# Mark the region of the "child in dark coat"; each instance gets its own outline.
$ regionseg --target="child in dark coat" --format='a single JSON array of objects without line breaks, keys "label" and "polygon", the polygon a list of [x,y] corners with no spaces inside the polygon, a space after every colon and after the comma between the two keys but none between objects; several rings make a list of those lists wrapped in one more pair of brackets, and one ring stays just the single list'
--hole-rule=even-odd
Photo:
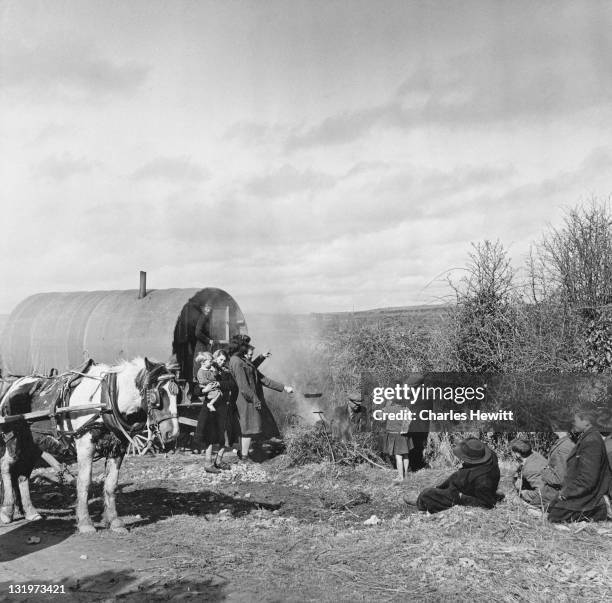
[{"label": "child in dark coat", "polygon": [[554,523],[559,523],[589,520],[594,521],[605,521],[607,517],[607,508],[604,496],[608,493],[612,479],[612,472],[607,456],[605,444],[597,428],[599,424],[598,413],[591,409],[580,409],[574,415],[574,433],[580,433],[575,447],[567,459],[567,471],[557,498],[550,504],[548,520]]},{"label": "child in dark coat", "polygon": [[407,504],[416,505],[419,510],[434,513],[448,509],[456,505],[483,507],[490,509],[494,507],[498,499],[496,493],[500,478],[500,474],[497,457],[488,446],[476,438],[469,438],[461,441],[452,451],[463,462],[463,466],[435,488],[428,488],[422,491],[416,500],[409,496],[404,499]]}]

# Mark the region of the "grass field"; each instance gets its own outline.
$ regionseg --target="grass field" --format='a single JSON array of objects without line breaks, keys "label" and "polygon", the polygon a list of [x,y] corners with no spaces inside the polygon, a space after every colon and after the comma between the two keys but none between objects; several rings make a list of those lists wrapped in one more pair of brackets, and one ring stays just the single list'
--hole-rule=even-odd
[{"label": "grass field", "polygon": [[[216,477],[204,472],[201,455],[176,454],[165,456],[128,458],[121,476],[118,507],[130,526],[130,534],[122,536],[103,530],[92,536],[74,534],[73,489],[49,483],[41,469],[33,486],[35,502],[48,517],[44,522],[0,528],[1,549],[0,592],[6,598],[10,583],[62,583],[67,591],[62,601],[127,600],[335,601],[605,601],[612,586],[612,523],[578,524],[559,530],[525,507],[510,490],[507,467],[501,485],[508,498],[492,511],[458,508],[436,515],[419,514],[402,503],[403,492],[433,484],[446,474],[446,470],[425,470],[412,474],[404,487],[390,485],[394,472],[367,465],[351,468],[326,463],[283,469],[283,456],[248,469],[237,468]],[[101,511],[100,485],[95,487],[91,502],[95,520]],[[40,536],[40,545],[26,545],[28,535]],[[35,601],[40,597],[22,596],[19,601]],[[374,515],[373,525],[363,524]]]}]

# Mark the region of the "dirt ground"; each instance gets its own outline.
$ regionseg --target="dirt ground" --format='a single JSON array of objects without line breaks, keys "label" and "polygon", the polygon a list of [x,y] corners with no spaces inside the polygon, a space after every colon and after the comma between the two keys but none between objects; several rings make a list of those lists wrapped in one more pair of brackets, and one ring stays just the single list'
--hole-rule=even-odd
[{"label": "dirt ground", "polygon": [[[0,529],[0,600],[124,601],[203,600],[252,601],[369,601],[373,600],[458,601],[602,601],[612,592],[612,524],[580,524],[557,530],[528,509],[510,493],[508,478],[501,481],[508,498],[492,511],[458,508],[433,516],[417,513],[402,503],[402,493],[436,483],[447,471],[425,470],[412,474],[404,486],[391,485],[393,472],[368,465],[351,468],[325,464],[283,469],[283,456],[245,469],[235,465],[218,476],[204,473],[202,455],[176,454],[127,458],[120,477],[118,508],[129,528],[129,535],[118,535],[101,528],[92,536],[75,533],[74,487],[55,483],[52,472],[38,469],[32,486],[34,502],[46,519],[31,524],[21,520]],[[65,595],[9,594],[10,585],[51,584],[64,585]],[[100,484],[93,486],[90,504],[94,521],[101,519]],[[27,544],[31,535],[40,539],[39,543]],[[102,473],[101,463],[95,466],[94,475]],[[374,515],[370,525],[363,524]]]}]

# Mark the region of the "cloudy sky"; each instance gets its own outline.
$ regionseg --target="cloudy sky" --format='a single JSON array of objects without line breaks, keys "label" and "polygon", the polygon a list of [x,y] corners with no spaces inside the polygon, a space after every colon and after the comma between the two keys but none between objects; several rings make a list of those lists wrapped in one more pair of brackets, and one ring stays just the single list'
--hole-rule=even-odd
[{"label": "cloudy sky", "polygon": [[593,197],[608,198],[612,183],[612,3],[584,2],[325,0],[188,0],[70,1],[0,0],[0,275],[0,313],[8,313],[23,297],[37,292],[136,288],[139,269],[146,269],[151,288],[217,286],[228,290],[246,311],[333,311],[436,302],[447,293],[440,274],[465,263],[471,242],[500,238],[520,265],[530,245],[549,224],[559,224],[563,209]]}]

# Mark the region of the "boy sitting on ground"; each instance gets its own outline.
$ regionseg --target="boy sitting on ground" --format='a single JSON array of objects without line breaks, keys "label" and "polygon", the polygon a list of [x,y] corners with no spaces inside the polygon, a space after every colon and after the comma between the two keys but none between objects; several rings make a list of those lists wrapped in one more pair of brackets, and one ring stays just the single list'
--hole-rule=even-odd
[{"label": "boy sitting on ground", "polygon": [[218,376],[217,371],[213,363],[213,355],[209,352],[201,352],[196,356],[196,361],[200,366],[197,375],[197,379],[206,400],[208,400],[206,405],[211,412],[215,411],[215,404],[222,394],[218,380]]},{"label": "boy sitting on ground", "polygon": [[434,488],[426,488],[417,497],[407,496],[403,499],[407,504],[415,506],[420,510],[434,513],[442,511],[457,505],[482,507],[490,509],[494,507],[499,498],[497,492],[500,476],[497,456],[487,445],[476,438],[468,438],[463,440],[453,449],[453,453],[463,462],[463,466],[446,480]]},{"label": "boy sitting on ground", "polygon": [[518,463],[518,467],[514,477],[514,486],[520,497],[527,502],[539,506],[541,501],[541,492],[544,486],[544,481],[541,474],[547,465],[547,460],[539,453],[533,450],[531,444],[526,440],[518,438],[510,442],[511,451]]}]

